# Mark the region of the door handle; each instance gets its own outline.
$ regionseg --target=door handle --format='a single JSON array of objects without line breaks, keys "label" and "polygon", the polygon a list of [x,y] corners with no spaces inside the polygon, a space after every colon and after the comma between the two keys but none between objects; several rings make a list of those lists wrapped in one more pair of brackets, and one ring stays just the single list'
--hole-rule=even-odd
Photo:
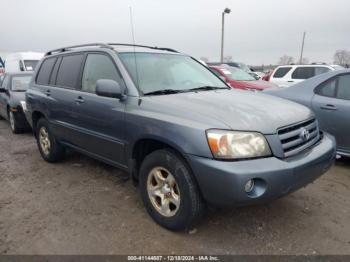
[{"label": "door handle", "polygon": [[331,104],[329,104],[319,107],[324,110],[328,110],[333,111],[337,110],[336,106]]},{"label": "door handle", "polygon": [[292,80],[287,81],[290,83],[291,83],[295,82]]},{"label": "door handle", "polygon": [[49,88],[48,90],[46,90],[45,94],[47,95],[45,96],[50,96],[51,94],[51,90]]},{"label": "door handle", "polygon": [[78,104],[84,103],[84,99],[80,96],[79,97],[75,99],[75,102]]}]

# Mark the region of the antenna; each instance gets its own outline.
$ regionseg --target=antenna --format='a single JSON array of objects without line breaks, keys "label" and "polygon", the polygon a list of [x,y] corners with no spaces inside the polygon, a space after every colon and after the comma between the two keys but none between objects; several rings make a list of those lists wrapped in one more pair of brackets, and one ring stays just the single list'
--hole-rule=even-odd
[{"label": "antenna", "polygon": [[130,5],[129,9],[130,13],[130,21],[131,29],[133,44],[134,57],[135,69],[136,75],[137,87],[140,88],[139,83],[139,79],[138,70],[136,54],[135,47],[135,39],[134,30],[133,17],[132,12],[132,8]]}]

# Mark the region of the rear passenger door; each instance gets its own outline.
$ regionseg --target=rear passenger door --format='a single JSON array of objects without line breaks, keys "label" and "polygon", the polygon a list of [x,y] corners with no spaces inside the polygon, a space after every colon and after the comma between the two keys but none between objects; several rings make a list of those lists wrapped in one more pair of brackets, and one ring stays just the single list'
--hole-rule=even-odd
[{"label": "rear passenger door", "polygon": [[118,99],[98,96],[96,94],[96,81],[100,79],[110,79],[119,83],[122,88],[125,88],[125,84],[112,58],[106,53],[100,51],[95,53],[88,53],[86,59],[82,75],[81,88],[80,92],[76,93],[74,98],[75,100],[73,111],[77,113],[76,124],[79,130],[79,137],[74,140],[81,149],[85,150],[94,155],[118,165],[126,166],[126,161],[124,152],[125,142],[125,129],[124,116],[125,106],[124,102]]},{"label": "rear passenger door", "polygon": [[[49,117],[50,123],[54,126],[53,131],[56,136],[63,142],[73,143],[78,134],[75,124],[77,116],[73,109],[74,104],[74,100],[80,87],[80,80],[82,67],[85,56],[85,53],[76,53],[70,54],[63,55],[56,59],[51,71],[49,79],[49,84],[45,86],[44,91],[48,101],[47,107],[49,112]],[[37,79],[39,83],[40,72]]]},{"label": "rear passenger door", "polygon": [[280,87],[286,87],[292,84],[294,84],[290,82],[290,76],[289,72],[291,71],[292,67],[280,67],[272,74],[270,78],[270,82],[272,82],[279,86]]},{"label": "rear passenger door", "polygon": [[350,150],[350,138],[349,134],[350,130],[350,74],[345,74],[334,77],[318,86],[315,91],[315,95],[312,102],[313,108],[321,124],[321,129],[329,132],[336,137],[337,143],[339,149]]}]

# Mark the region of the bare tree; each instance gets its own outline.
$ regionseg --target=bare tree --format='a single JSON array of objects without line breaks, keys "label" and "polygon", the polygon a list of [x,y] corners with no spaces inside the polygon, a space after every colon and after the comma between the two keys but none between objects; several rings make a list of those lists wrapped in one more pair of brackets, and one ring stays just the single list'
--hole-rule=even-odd
[{"label": "bare tree", "polygon": [[334,55],[334,63],[340,65],[344,65],[342,66],[349,65],[350,63],[350,52],[346,50],[337,50]]},{"label": "bare tree", "polygon": [[232,62],[232,56],[231,55],[227,55],[229,56],[225,56],[223,59],[223,62]]},{"label": "bare tree", "polygon": [[278,65],[288,65],[294,63],[294,58],[290,56],[286,55],[284,55],[281,57],[280,58],[278,62]]},{"label": "bare tree", "polygon": [[202,57],[199,59],[206,63],[210,60],[206,57]]}]

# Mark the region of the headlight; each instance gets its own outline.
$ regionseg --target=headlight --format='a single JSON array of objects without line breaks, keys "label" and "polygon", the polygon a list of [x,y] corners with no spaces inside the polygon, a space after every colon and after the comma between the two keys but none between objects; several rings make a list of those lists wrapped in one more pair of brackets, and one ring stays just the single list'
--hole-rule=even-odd
[{"label": "headlight", "polygon": [[20,101],[21,105],[23,109],[23,111],[27,111],[27,109],[26,102],[24,101]]},{"label": "headlight", "polygon": [[262,157],[271,155],[271,151],[269,146],[265,138],[262,134],[255,132],[242,132],[238,131],[216,130],[208,130],[207,135],[209,146],[214,157],[218,159],[240,159]]}]

